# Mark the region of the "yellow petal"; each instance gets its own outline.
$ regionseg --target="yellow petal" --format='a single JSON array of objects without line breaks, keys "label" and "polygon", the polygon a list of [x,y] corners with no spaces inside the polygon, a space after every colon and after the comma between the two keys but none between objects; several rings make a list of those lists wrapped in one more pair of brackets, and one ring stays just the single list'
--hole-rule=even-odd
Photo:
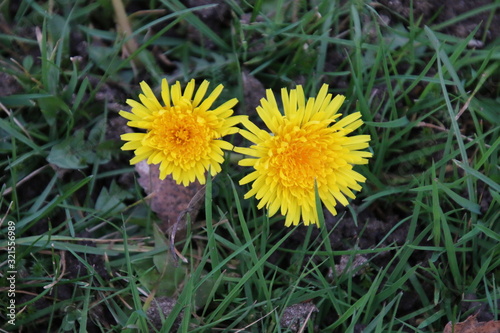
[{"label": "yellow petal", "polygon": [[354,113],[349,115],[343,118],[333,125],[332,127],[336,129],[343,128],[344,128],[355,121],[361,117],[361,113],[360,112],[356,112]]},{"label": "yellow petal", "polygon": [[234,150],[235,152],[246,155],[251,156],[257,157],[261,157],[262,155],[261,153],[256,150],[251,148],[239,147],[235,147]]},{"label": "yellow petal", "polygon": [[185,98],[188,100],[192,100],[193,92],[194,94],[195,84],[195,80],[193,79],[191,79],[188,83],[185,89],[183,96]]},{"label": "yellow petal", "polygon": [[297,101],[297,105],[299,110],[304,110],[305,108],[305,95],[303,89],[301,85],[300,85],[296,86]]},{"label": "yellow petal", "polygon": [[340,108],[343,103],[345,99],[345,96],[341,95],[337,95],[330,103],[325,110],[325,112],[328,118],[330,118],[334,116]]},{"label": "yellow petal", "polygon": [[161,83],[161,95],[164,105],[168,108],[172,107],[171,106],[170,95],[170,88],[167,80],[164,78]]},{"label": "yellow petal", "polygon": [[173,106],[178,105],[180,100],[182,96],[181,90],[181,86],[179,81],[175,81],[177,82],[171,87],[171,97],[173,105]]},{"label": "yellow petal", "polygon": [[121,140],[128,141],[141,141],[144,137],[147,134],[143,133],[125,133],[120,136]]},{"label": "yellow petal", "polygon": [[123,111],[119,111],[119,115],[126,119],[131,120],[142,120],[142,118],[137,115],[133,113],[124,111],[122,110]]},{"label": "yellow petal", "polygon": [[142,143],[139,141],[132,141],[125,143],[121,148],[121,150],[125,150],[123,151],[130,150],[134,150],[142,146]]},{"label": "yellow petal", "polygon": [[206,99],[199,105],[199,109],[205,111],[209,109],[220,94],[221,93],[223,89],[223,85],[218,85]]},{"label": "yellow petal", "polygon": [[[235,98],[232,99],[224,103],[212,111],[215,114],[221,117],[225,118],[228,116],[222,116],[221,113],[231,109],[233,107],[238,103],[238,100]],[[211,104],[214,102],[210,103]],[[210,107],[209,105],[208,108]]]},{"label": "yellow petal", "polygon": [[[148,84],[144,81],[140,82],[140,86],[144,94],[144,95],[140,94],[139,96],[141,100],[146,107],[151,110],[158,110],[162,108],[161,104],[158,101],[152,90]],[[144,101],[142,97],[143,96],[145,97]],[[144,103],[145,100],[147,100],[147,103]]]},{"label": "yellow petal", "polygon": [[234,148],[232,144],[226,141],[220,140],[215,140],[214,139],[213,144],[221,149],[228,150],[232,150]]},{"label": "yellow petal", "polygon": [[193,107],[197,107],[200,104],[206,93],[209,85],[209,82],[206,80],[204,80],[198,89],[193,100]]},{"label": "yellow petal", "polygon": [[151,115],[153,110],[151,110],[147,108],[142,104],[136,101],[131,99],[127,99],[126,103],[132,107],[131,112],[142,118],[147,118]]}]

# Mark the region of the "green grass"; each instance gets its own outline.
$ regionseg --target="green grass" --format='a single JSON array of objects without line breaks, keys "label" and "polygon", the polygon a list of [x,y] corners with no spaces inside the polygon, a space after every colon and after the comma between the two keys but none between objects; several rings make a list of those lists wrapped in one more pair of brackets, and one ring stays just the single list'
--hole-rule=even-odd
[{"label": "green grass", "polygon": [[[496,39],[477,49],[468,46],[470,40],[488,37],[471,34],[465,40],[446,33],[446,29],[478,13],[500,9],[497,2],[444,22],[394,16],[389,25],[384,24],[381,9],[366,1],[291,1],[287,0],[246,2],[227,0],[226,24],[216,26],[197,15],[201,10],[213,10],[213,4],[189,9],[180,1],[123,2],[126,15],[107,1],[22,1],[14,11],[15,1],[4,1],[0,6],[6,28],[0,34],[1,89],[0,96],[0,235],[7,235],[7,221],[16,222],[16,328],[6,325],[8,252],[0,251],[0,329],[30,331],[43,326],[47,331],[154,332],[147,309],[156,306],[154,300],[167,296],[176,299],[169,315],[163,315],[157,330],[251,332],[441,332],[448,321],[458,322],[479,311],[468,307],[475,298],[485,318],[499,320],[500,212],[499,158],[500,110],[500,43]],[[128,98],[136,98],[143,79],[156,88],[164,76],[171,82],[208,79],[212,85],[225,84],[222,98],[238,97],[237,113],[245,114],[243,70],[259,80],[265,88],[276,90],[302,83],[307,94],[315,95],[323,82],[329,83],[331,92],[348,97],[341,110],[344,114],[361,111],[365,125],[357,132],[371,135],[370,149],[374,155],[369,164],[356,169],[368,178],[356,200],[336,217],[324,215],[322,228],[284,227],[282,216],[267,217],[253,199],[243,200],[246,188],[237,184],[245,172],[229,157],[221,174],[207,183],[203,210],[189,226],[187,236],[175,244],[188,263],[174,262],[168,237],[158,230],[159,220],[146,203],[127,152],[121,152],[115,120]],[[280,323],[292,304],[312,303],[318,310],[292,330]],[[367,248],[362,243],[370,237],[372,222],[390,227]],[[358,229],[358,235],[332,242],[346,224]],[[131,34],[116,33],[128,23],[132,28]],[[347,269],[337,271],[341,258],[347,259]],[[1,236],[0,249],[7,249],[9,240]],[[361,256],[367,260],[363,266],[354,263]],[[492,19],[482,23],[487,31]]]}]

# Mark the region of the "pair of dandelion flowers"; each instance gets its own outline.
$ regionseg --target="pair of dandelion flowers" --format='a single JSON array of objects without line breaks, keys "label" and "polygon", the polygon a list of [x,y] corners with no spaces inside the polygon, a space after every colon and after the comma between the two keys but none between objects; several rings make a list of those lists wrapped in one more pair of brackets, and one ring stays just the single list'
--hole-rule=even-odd
[{"label": "pair of dandelion flowers", "polygon": [[[161,86],[162,105],[145,81],[140,84],[142,90],[138,101],[128,98],[127,103],[131,108],[130,112],[120,111],[120,115],[128,120],[128,126],[144,130],[140,133],[126,133],[120,137],[126,142],[121,150],[133,150],[135,155],[129,163],[134,164],[144,160],[151,164],[159,164],[161,180],[170,174],[177,183],[186,186],[195,180],[204,185],[207,171],[213,176],[221,171],[221,165],[224,161],[224,149],[245,155],[238,165],[253,168],[251,172],[239,181],[240,185],[251,184],[251,189],[245,194],[245,198],[255,197],[258,201],[258,209],[265,207],[271,217],[279,211],[285,217],[285,226],[296,225],[302,221],[305,225],[318,224],[315,194],[316,188],[321,201],[332,214],[336,214],[335,204],[348,205],[348,198],[355,198],[353,191],[360,191],[365,177],[352,169],[354,165],[367,164],[372,154],[362,150],[369,147],[370,135],[347,136],[363,124],[359,111],[338,120],[341,114],[337,113],[345,98],[341,95],[333,96],[328,93],[328,85],[323,85],[316,97],[306,98],[301,85],[290,90],[283,88],[281,92],[283,115],[272,91],[268,89],[256,111],[268,130],[263,130],[250,121],[247,116],[233,115],[233,108],[237,103],[235,97],[215,108],[211,108],[224,88],[220,84],[206,97],[209,85],[208,81],[203,81],[196,92],[194,80],[189,81],[183,92],[179,81],[170,86],[165,78]],[[222,138],[237,132],[252,143],[249,147],[236,147]],[[245,129],[237,128],[240,123]]]}]

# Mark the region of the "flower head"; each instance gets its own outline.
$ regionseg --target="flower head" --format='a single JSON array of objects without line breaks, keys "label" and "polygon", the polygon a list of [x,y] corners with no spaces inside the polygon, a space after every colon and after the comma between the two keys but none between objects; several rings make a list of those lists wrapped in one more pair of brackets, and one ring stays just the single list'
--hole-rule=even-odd
[{"label": "flower head", "polygon": [[305,225],[318,224],[315,196],[315,182],[321,200],[328,210],[335,215],[337,201],[346,206],[348,202],[346,197],[356,198],[352,190],[359,191],[362,187],[357,183],[365,181],[365,177],[353,170],[353,165],[369,163],[367,159],[373,155],[369,152],[359,150],[369,147],[370,135],[347,136],[363,124],[360,113],[356,112],[338,121],[341,114],[336,113],[346,97],[339,95],[332,99],[332,95],[328,93],[328,85],[324,84],[315,99],[311,97],[306,101],[302,87],[298,86],[289,93],[287,89],[281,90],[284,115],[280,113],[276,100],[271,90],[266,90],[266,98],[261,99],[261,106],[257,107],[257,112],[271,133],[260,129],[246,118],[242,123],[247,128],[239,133],[255,144],[247,148],[236,147],[234,151],[250,156],[239,161],[239,165],[253,167],[254,171],[240,180],[241,185],[252,182],[251,190],[245,194],[245,199],[254,196],[259,200],[258,208],[267,207],[269,216],[273,216],[279,209],[286,217],[285,226],[297,225],[302,219]]},{"label": "flower head", "polygon": [[175,181],[186,186],[197,179],[201,184],[205,183],[205,171],[210,168],[212,177],[221,171],[221,164],[224,160],[223,155],[223,150],[231,150],[233,145],[220,139],[225,136],[237,132],[235,125],[241,122],[242,116],[231,116],[233,112],[232,108],[238,101],[234,98],[211,110],[212,105],[223,90],[223,86],[219,85],[208,97],[204,98],[209,85],[209,81],[204,81],[195,93],[195,85],[194,80],[189,81],[183,93],[179,81],[170,87],[166,79],[162,79],[161,94],[163,105],[158,101],[150,87],[144,81],[140,84],[143,93],[139,95],[139,101],[128,99],[127,104],[132,107],[131,112],[120,111],[120,115],[129,120],[128,126],[145,130],[145,133],[128,133],[121,135],[122,140],[128,141],[122,146],[122,150],[134,150],[135,156],[129,163],[135,164],[143,160],[150,164],[159,164],[160,174],[160,180],[171,174]]}]

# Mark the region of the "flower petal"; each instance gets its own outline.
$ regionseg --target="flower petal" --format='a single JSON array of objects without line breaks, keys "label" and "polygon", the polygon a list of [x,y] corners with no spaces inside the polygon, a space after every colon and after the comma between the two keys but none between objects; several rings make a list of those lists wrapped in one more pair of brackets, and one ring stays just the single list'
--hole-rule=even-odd
[{"label": "flower petal", "polygon": [[218,85],[206,99],[199,105],[199,109],[200,109],[203,111],[205,111],[209,109],[220,94],[221,93],[223,89],[223,85]]}]

